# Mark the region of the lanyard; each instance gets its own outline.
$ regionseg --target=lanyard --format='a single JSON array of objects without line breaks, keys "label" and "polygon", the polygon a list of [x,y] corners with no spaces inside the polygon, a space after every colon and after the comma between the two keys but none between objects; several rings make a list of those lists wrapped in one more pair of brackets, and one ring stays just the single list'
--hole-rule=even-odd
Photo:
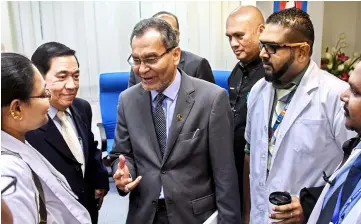
[{"label": "lanyard", "polygon": [[290,92],[286,103],[283,109],[279,115],[278,116],[274,124],[272,129],[269,130],[269,141],[271,141],[272,137],[273,137],[275,132],[281,123],[285,115],[292,98],[297,88],[297,86],[295,89]]},{"label": "lanyard", "polygon": [[[360,186],[356,193],[353,194],[346,202],[342,208],[342,209],[340,208],[341,198],[343,189],[343,185],[342,188],[339,193],[337,201],[333,215],[332,219],[330,224],[338,224],[340,217],[345,215],[345,212],[355,199],[359,199],[361,196],[361,188]],[[344,218],[343,216],[342,218]]]}]

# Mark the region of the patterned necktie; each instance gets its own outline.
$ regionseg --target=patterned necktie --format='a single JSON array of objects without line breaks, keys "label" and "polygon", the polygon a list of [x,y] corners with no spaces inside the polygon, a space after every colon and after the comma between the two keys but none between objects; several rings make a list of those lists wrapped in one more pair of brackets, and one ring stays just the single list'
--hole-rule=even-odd
[{"label": "patterned necktie", "polygon": [[83,175],[84,176],[85,167],[84,164],[84,154],[78,138],[73,127],[72,127],[65,114],[64,111],[58,111],[57,115],[61,122],[62,135],[69,148],[77,161],[82,164],[81,167]]},{"label": "patterned necktie", "polygon": [[159,93],[156,97],[156,107],[153,113],[153,119],[155,127],[156,133],[161,153],[162,158],[163,158],[166,147],[167,134],[166,131],[166,121],[165,112],[162,106],[162,103],[166,96],[161,93]]}]

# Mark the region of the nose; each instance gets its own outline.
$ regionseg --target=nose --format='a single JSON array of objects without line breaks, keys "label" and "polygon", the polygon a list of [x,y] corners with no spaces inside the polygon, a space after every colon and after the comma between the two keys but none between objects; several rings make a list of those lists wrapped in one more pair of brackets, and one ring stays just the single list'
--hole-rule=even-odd
[{"label": "nose", "polygon": [[68,89],[75,89],[76,87],[75,81],[74,81],[73,77],[72,77],[68,78],[68,79],[65,84],[65,88]]},{"label": "nose", "polygon": [[261,59],[268,58],[269,58],[269,55],[266,51],[264,47],[263,46],[260,50],[260,54],[259,55]]},{"label": "nose", "polygon": [[347,103],[349,99],[350,88],[348,89],[341,94],[340,96],[340,100],[344,102],[345,103]]},{"label": "nose", "polygon": [[235,48],[239,46],[239,43],[236,39],[236,38],[231,37],[229,41],[230,42],[230,46],[233,48]]},{"label": "nose", "polygon": [[138,68],[139,74],[143,74],[149,71],[149,67],[144,64],[144,62],[141,62],[140,66],[139,64],[139,70]]}]

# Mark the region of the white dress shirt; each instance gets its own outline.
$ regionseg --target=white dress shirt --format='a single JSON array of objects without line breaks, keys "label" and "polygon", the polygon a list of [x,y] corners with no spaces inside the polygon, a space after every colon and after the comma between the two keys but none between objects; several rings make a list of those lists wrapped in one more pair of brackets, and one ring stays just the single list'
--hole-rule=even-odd
[{"label": "white dress shirt", "polygon": [[[48,114],[53,121],[55,125],[59,131],[61,134],[62,132],[61,121],[57,114],[59,110],[51,106],[50,105],[48,112]],[[80,137],[78,132],[74,121],[73,118],[72,114],[69,108],[68,108],[64,111],[67,117],[67,119],[70,123],[74,130],[80,142],[80,144],[82,148],[84,151],[82,141],[81,137]]]},{"label": "white dress shirt", "polygon": [[8,175],[17,178],[16,191],[12,194],[2,197],[12,212],[14,224],[35,223],[39,223],[39,194],[32,177],[31,169],[37,174],[42,185],[46,203],[47,219],[47,224],[78,224],[76,223],[85,224],[91,223],[90,215],[86,209],[76,200],[77,196],[72,191],[64,176],[57,171],[42,155],[27,142],[25,144],[3,131],[1,134],[1,151],[9,151],[18,154],[21,158],[14,155],[2,155],[0,164],[1,168],[1,175]]}]

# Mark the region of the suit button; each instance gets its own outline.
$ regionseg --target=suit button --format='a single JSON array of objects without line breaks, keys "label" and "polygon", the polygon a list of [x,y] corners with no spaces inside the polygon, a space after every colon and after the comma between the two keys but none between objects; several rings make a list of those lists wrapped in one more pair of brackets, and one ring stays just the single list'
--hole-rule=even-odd
[{"label": "suit button", "polygon": [[86,191],[84,189],[80,189],[80,192],[83,193]]},{"label": "suit button", "polygon": [[161,171],[162,174],[166,174],[166,171],[164,170]]},{"label": "suit button", "polygon": [[157,203],[156,199],[155,201],[154,199],[152,202],[153,205],[156,205]]},{"label": "suit button", "polygon": [[80,171],[80,166],[78,164],[76,167],[76,171]]}]

